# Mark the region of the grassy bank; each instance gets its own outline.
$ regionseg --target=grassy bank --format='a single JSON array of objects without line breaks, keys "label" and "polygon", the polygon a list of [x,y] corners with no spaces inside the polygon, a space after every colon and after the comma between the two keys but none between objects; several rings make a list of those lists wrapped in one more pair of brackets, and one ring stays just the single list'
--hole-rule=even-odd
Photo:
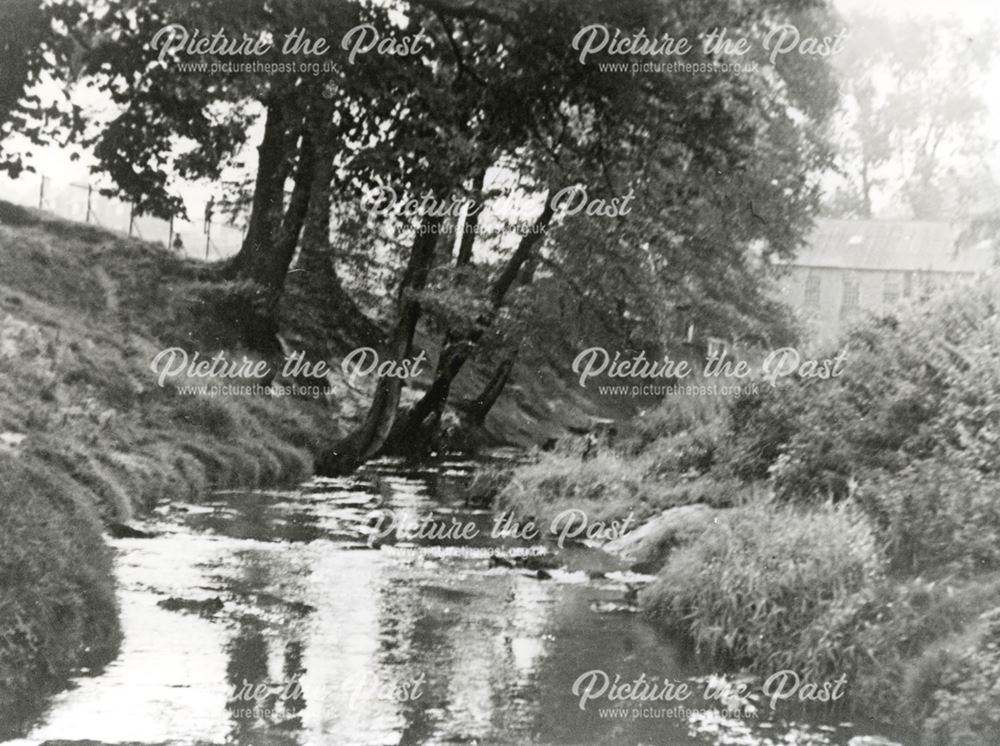
[{"label": "grassy bank", "polygon": [[621,435],[589,445],[585,437],[562,438],[551,452],[541,454],[509,475],[494,475],[493,480],[499,482],[497,509],[510,511],[522,518],[533,517],[541,525],[548,525],[557,514],[568,509],[584,510],[591,521],[606,522],[623,519],[631,513],[636,521],[642,521],[670,508],[694,504],[703,504],[718,508],[743,504],[753,493],[753,488],[731,475],[705,468],[713,460],[725,408],[717,399],[673,397],[667,404],[632,421]]},{"label": "grassy bank", "polygon": [[175,257],[159,247],[0,202],[0,528],[0,721],[10,735],[40,693],[59,684],[76,666],[97,666],[115,654],[119,635],[110,556],[103,537],[107,524],[135,520],[163,496],[197,497],[211,488],[294,482],[310,474],[315,451],[339,433],[327,407],[307,400],[182,395],[171,385],[160,389],[147,366],[155,352],[172,344],[210,354],[220,349],[239,352],[224,328],[212,326],[215,314],[208,298],[225,296],[225,288],[204,278],[204,266]]},{"label": "grassy bank", "polygon": [[[78,666],[97,667],[114,656],[119,641],[110,554],[103,537],[111,524],[140,520],[161,498],[196,499],[211,489],[293,483],[311,475],[314,457],[364,416],[375,380],[349,385],[334,362],[351,349],[372,344],[373,324],[357,317],[343,319],[343,310],[328,302],[323,278],[301,272],[291,273],[282,304],[281,333],[286,349],[332,363],[331,394],[316,398],[228,396],[182,392],[180,386],[233,382],[171,378],[161,388],[148,364],[160,350],[174,346],[209,358],[220,350],[236,361],[245,353],[236,334],[232,299],[245,289],[217,279],[210,265],[174,255],[163,247],[0,201],[0,639],[0,735],[17,733],[20,717]],[[617,408],[567,386],[559,351],[525,349],[506,391],[483,426],[464,439],[473,444],[521,443],[545,439],[596,416],[611,416]],[[475,360],[455,383],[457,400],[478,394],[495,369],[489,360]],[[404,403],[414,400],[429,383],[433,365],[404,392]],[[434,332],[420,328],[417,343],[435,360]],[[297,382],[315,387],[316,379]]]},{"label": "grassy bank", "polygon": [[697,501],[724,508],[664,558],[656,581],[640,595],[647,614],[666,630],[687,635],[705,652],[764,676],[787,667],[816,681],[846,676],[850,706],[864,714],[915,731],[915,740],[934,746],[993,744],[1000,719],[1000,444],[1000,286],[988,279],[890,318],[868,320],[841,340],[849,353],[842,378],[819,380],[785,380],[722,408],[708,402],[666,401],[662,411],[633,425],[628,436],[589,461],[571,453],[545,454],[535,463],[515,471],[499,500],[513,510],[536,515],[570,506],[620,514],[631,509],[647,515],[666,507]]}]

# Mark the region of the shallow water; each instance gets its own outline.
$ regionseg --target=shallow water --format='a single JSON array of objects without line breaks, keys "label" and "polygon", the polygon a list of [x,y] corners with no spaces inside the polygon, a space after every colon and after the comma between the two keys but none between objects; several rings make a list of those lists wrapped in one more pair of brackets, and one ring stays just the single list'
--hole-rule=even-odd
[{"label": "shallow water", "polygon": [[641,674],[699,687],[711,670],[685,647],[658,634],[625,600],[627,573],[607,554],[584,548],[562,551],[555,559],[559,567],[542,574],[522,567],[492,567],[486,556],[449,556],[443,545],[469,546],[470,542],[416,541],[413,546],[368,546],[370,511],[380,504],[401,516],[448,515],[486,527],[473,546],[489,546],[490,513],[465,507],[461,495],[475,463],[450,460],[419,470],[380,460],[350,479],[314,480],[297,490],[215,493],[206,503],[163,503],[149,525],[157,538],[113,540],[125,637],[119,657],[99,673],[80,672],[69,689],[56,696],[20,744],[85,739],[99,743],[392,744],[853,744],[900,743],[876,738],[879,728],[842,722],[835,716],[781,719],[763,705],[756,714],[724,715],[717,704],[689,701],[630,703],[612,713],[606,700],[589,701],[582,710],[572,684],[587,671],[600,670],[630,681]]}]

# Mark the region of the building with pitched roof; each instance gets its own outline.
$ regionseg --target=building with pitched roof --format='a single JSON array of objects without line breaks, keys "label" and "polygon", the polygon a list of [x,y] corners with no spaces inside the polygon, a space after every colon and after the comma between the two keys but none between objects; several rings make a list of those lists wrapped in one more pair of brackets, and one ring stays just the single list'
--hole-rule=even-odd
[{"label": "building with pitched roof", "polygon": [[959,247],[960,227],[940,222],[893,220],[825,220],[818,221],[804,248],[788,264],[788,271],[781,284],[783,299],[799,312],[809,331],[810,342],[823,343],[832,341],[854,320],[865,313],[884,314],[907,300],[926,297],[946,287],[971,280],[994,267],[993,251],[986,245]]}]

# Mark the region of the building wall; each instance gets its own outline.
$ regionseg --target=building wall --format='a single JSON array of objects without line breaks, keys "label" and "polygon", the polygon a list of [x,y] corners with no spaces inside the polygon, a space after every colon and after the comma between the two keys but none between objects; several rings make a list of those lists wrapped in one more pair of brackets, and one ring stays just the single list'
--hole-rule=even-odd
[{"label": "building wall", "polygon": [[792,266],[780,285],[784,301],[797,310],[809,330],[809,341],[819,344],[832,343],[851,323],[866,314],[881,314],[889,311],[906,299],[926,297],[946,287],[971,280],[975,275],[967,273],[883,271],[800,266]]}]

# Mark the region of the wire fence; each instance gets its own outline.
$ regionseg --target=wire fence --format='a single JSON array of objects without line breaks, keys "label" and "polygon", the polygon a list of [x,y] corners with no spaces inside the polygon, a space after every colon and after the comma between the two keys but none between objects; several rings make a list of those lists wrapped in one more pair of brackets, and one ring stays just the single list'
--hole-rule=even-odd
[{"label": "wire fence", "polygon": [[24,172],[16,180],[0,174],[0,197],[16,204],[43,209],[67,219],[84,222],[151,242],[159,242],[169,249],[190,257],[205,258],[224,258],[237,254],[242,244],[245,230],[239,226],[213,221],[190,221],[174,218],[168,220],[137,214],[131,203],[102,195],[99,190],[91,185],[60,181],[44,175]]}]

